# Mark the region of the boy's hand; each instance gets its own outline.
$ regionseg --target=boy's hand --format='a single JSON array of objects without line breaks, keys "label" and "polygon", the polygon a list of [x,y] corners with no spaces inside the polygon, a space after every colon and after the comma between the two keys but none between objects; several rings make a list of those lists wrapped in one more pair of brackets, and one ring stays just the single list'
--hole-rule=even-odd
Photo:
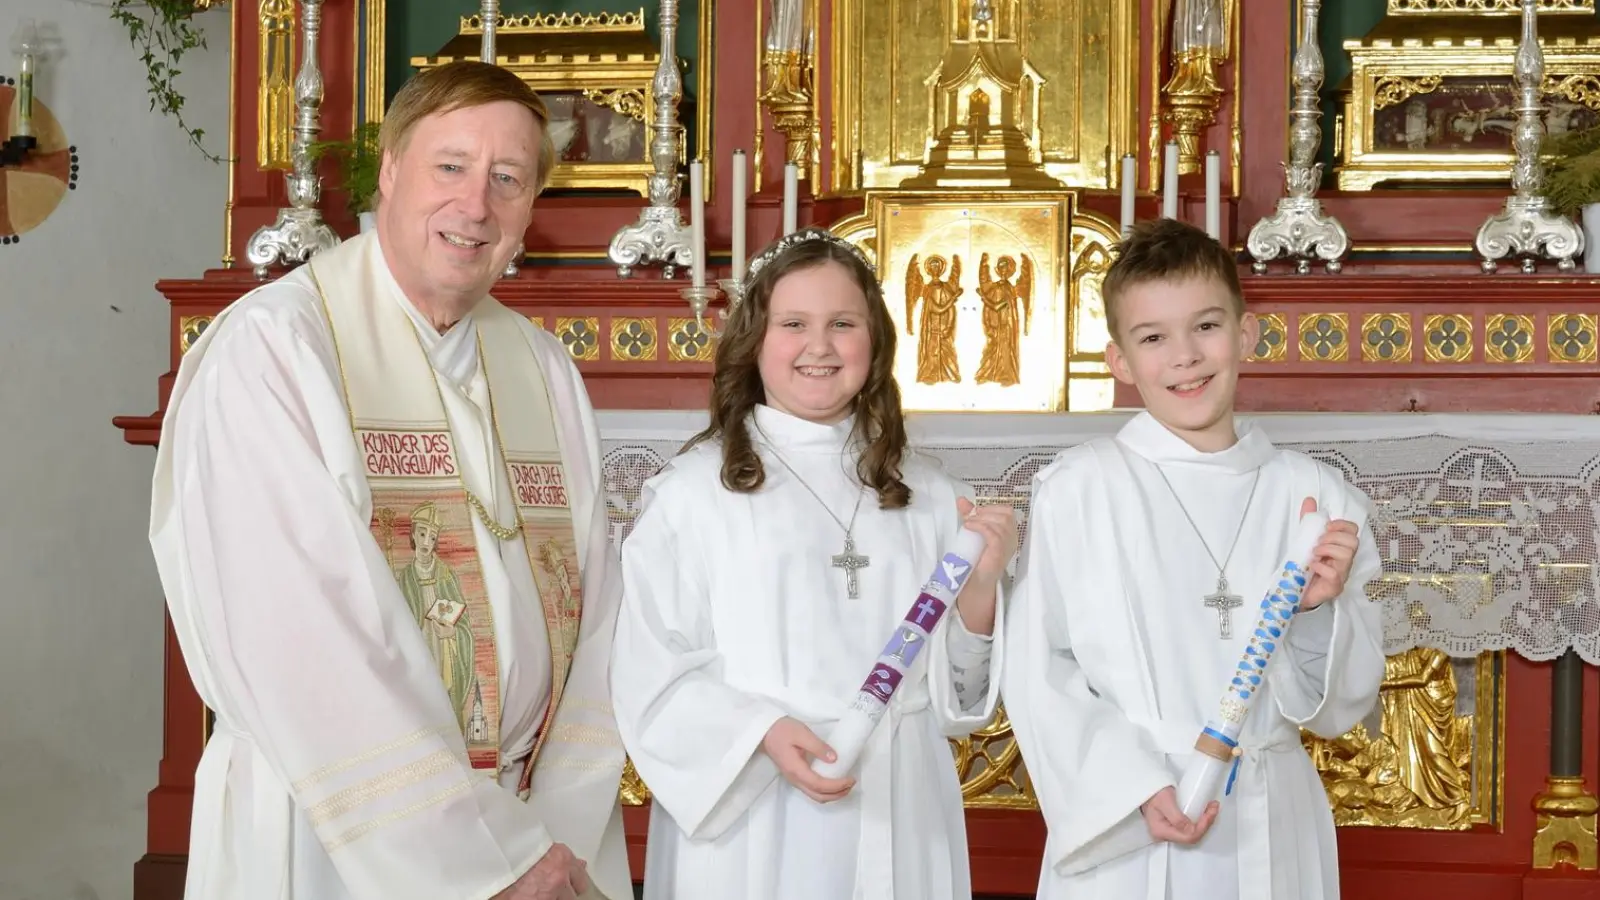
[{"label": "boy's hand", "polygon": [[1140,810],[1153,840],[1189,845],[1198,843],[1214,822],[1219,810],[1219,804],[1216,800],[1208,804],[1197,822],[1189,820],[1178,807],[1175,789],[1170,786],[1162,789],[1141,805]]},{"label": "boy's hand", "polygon": [[[1343,592],[1358,548],[1358,528],[1354,523],[1344,520],[1332,520],[1313,551],[1308,584],[1302,595],[1300,611],[1309,611],[1336,597]],[[1301,517],[1318,510],[1315,498],[1307,497],[1302,503]]]}]

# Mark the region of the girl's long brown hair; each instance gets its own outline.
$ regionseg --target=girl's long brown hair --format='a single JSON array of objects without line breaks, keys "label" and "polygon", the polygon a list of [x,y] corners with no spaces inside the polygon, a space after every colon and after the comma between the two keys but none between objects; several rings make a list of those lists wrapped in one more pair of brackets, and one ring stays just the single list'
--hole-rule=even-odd
[{"label": "girl's long brown hair", "polygon": [[783,240],[790,244],[766,261],[746,284],[743,297],[729,317],[717,345],[708,427],[685,443],[685,451],[704,441],[720,439],[722,447],[721,483],[732,492],[753,493],[763,486],[766,474],[746,424],[754,408],[766,399],[757,361],[767,332],[771,297],[779,280],[793,272],[832,263],[845,267],[865,295],[872,352],[867,379],[851,406],[855,419],[851,440],[866,447],[858,460],[857,477],[878,494],[880,508],[895,509],[907,507],[912,493],[901,479],[901,466],[907,443],[899,389],[892,373],[896,349],[895,329],[875,274],[857,250],[825,231],[808,229]]}]

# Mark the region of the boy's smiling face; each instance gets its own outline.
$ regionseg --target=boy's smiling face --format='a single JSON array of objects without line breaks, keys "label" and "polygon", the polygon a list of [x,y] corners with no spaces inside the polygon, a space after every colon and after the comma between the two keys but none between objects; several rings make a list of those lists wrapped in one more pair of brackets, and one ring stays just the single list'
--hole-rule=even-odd
[{"label": "boy's smiling face", "polygon": [[1112,373],[1118,380],[1135,386],[1150,414],[1197,449],[1207,453],[1225,449],[1235,442],[1233,410],[1240,363],[1249,356],[1259,337],[1259,324],[1253,315],[1239,313],[1239,302],[1219,280],[1204,276],[1178,280],[1150,279],[1126,286],[1115,301],[1118,332],[1105,351]]}]

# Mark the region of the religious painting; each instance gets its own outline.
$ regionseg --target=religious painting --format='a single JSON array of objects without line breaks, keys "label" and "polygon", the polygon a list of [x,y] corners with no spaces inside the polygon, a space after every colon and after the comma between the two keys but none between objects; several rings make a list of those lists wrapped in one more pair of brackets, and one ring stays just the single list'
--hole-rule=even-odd
[{"label": "religious painting", "polygon": [[[521,76],[544,97],[552,113],[552,136],[562,148],[549,188],[558,191],[625,191],[646,196],[652,167],[649,124],[655,115],[651,85],[661,54],[659,11],[655,4],[629,7],[614,0],[544,0],[538,3],[503,0],[496,36],[497,63]],[[397,89],[415,72],[454,59],[478,59],[483,33],[477,0],[357,0],[356,121],[379,122]],[[711,143],[711,100],[715,71],[712,39],[716,0],[686,0],[679,4],[675,52],[683,80],[678,109],[680,159],[698,158]],[[271,23],[262,19],[263,35]]]},{"label": "religious painting", "polygon": [[[1391,104],[1376,111],[1373,122],[1375,147],[1379,152],[1464,153],[1513,153],[1511,138],[1517,120],[1518,94],[1506,78],[1442,77],[1437,87],[1428,92],[1415,94],[1404,102]],[[1547,132],[1553,135],[1589,128],[1600,122],[1600,113],[1589,106],[1556,96],[1547,100],[1544,119]]]},{"label": "religious painting", "polygon": [[[1340,190],[1369,190],[1377,186],[1442,185],[1508,181],[1515,154],[1511,142],[1521,98],[1514,80],[1514,60],[1521,27],[1518,16],[1464,13],[1452,18],[1390,11],[1365,37],[1343,43],[1352,67],[1336,129],[1338,148],[1337,180]],[[1541,91],[1545,129],[1552,135],[1600,125],[1600,56],[1589,47],[1593,10],[1542,14],[1538,26],[1545,60]]]},{"label": "religious painting", "polygon": [[[615,92],[611,94],[595,91],[593,97],[581,92],[553,92],[543,95],[550,112],[549,128],[559,162],[564,165],[599,163],[642,163],[647,161],[648,132],[642,117],[643,97],[636,92]],[[636,108],[640,115],[630,115],[628,111]]]},{"label": "religious painting", "polygon": [[898,192],[869,194],[867,204],[875,236],[873,253],[899,339],[895,371],[907,410],[1057,411],[1064,407],[1072,296],[1068,270],[1075,194],[1065,191],[1015,195],[1003,200],[992,194]]}]

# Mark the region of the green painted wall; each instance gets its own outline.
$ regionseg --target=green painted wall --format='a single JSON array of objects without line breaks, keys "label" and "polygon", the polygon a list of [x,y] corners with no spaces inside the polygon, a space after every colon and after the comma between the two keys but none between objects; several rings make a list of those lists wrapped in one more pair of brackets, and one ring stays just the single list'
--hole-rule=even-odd
[{"label": "green painted wall", "polygon": [[[386,95],[390,100],[414,70],[409,61],[412,57],[433,55],[458,33],[460,16],[475,14],[480,7],[476,0],[387,0],[385,85]],[[570,12],[593,13],[605,12],[618,13],[645,10],[647,30],[654,41],[659,41],[659,4],[651,0],[501,0],[501,13],[515,15]],[[677,54],[688,66],[684,81],[684,97],[680,104],[680,122],[692,123],[697,92],[698,66],[698,28],[700,0],[680,0],[677,35]],[[690,155],[697,151],[692,127],[689,134]]]}]

